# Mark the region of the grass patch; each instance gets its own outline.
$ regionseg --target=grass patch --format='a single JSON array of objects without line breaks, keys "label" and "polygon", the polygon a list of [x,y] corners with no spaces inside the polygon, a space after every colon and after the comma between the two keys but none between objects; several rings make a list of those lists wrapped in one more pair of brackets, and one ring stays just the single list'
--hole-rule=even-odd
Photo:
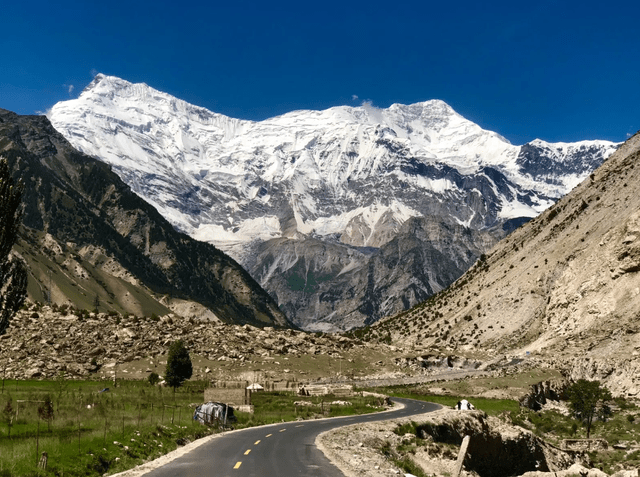
[{"label": "grass patch", "polygon": [[403,471],[407,473],[415,475],[417,477],[428,477],[428,475],[423,471],[421,467],[417,464],[408,456],[403,456],[402,458],[396,459],[392,459],[395,465],[399,467]]},{"label": "grass patch", "polygon": [[490,415],[498,415],[507,412],[519,412],[520,408],[518,401],[509,399],[472,398],[450,395],[441,395],[425,393],[418,388],[407,386],[393,386],[376,391],[385,393],[391,396],[414,399],[438,404],[452,408],[462,399],[470,399],[475,408],[483,411]]},{"label": "grass patch", "polygon": [[[369,397],[354,396],[347,398],[339,398],[331,395],[312,397],[301,397],[293,392],[282,391],[280,392],[261,392],[252,394],[252,402],[254,406],[254,414],[236,412],[238,419],[236,428],[242,428],[288,421],[313,419],[327,417],[334,417],[364,414],[383,410],[377,398]],[[344,406],[331,403],[340,400],[349,402],[351,405]],[[308,405],[295,405],[304,402]]]},{"label": "grass patch", "polygon": [[[22,381],[6,380],[0,399],[0,476],[50,475],[98,475],[124,470],[175,449],[180,444],[212,432],[192,420],[193,404],[202,402],[205,382],[190,382],[174,394],[173,390],[150,385],[146,382],[122,381],[114,388],[111,383],[103,381]],[[53,403],[53,418],[48,421],[43,420],[37,410],[46,395],[50,395]],[[42,452],[48,452],[48,464],[46,472],[36,466]]]}]

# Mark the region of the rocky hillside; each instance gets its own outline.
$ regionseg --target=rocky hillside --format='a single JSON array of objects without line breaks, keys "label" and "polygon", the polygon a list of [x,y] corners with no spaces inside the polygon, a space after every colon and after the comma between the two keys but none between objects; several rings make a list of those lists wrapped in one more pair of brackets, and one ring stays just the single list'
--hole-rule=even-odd
[{"label": "rocky hillside", "polygon": [[[255,373],[264,368],[264,361],[316,355],[333,356],[355,348],[361,351],[369,347],[358,340],[336,335],[315,335],[295,330],[225,324],[216,319],[202,320],[171,314],[160,317],[138,317],[130,314],[123,316],[116,313],[95,313],[74,309],[65,305],[51,307],[31,304],[14,317],[6,334],[0,336],[0,361],[6,379],[53,378],[64,372],[67,378],[112,377],[115,366],[122,373],[121,377],[143,379],[153,370],[164,374],[161,358],[166,365],[166,353],[171,343],[179,339],[185,343],[193,360],[199,359],[194,365],[194,379],[213,379],[215,375],[207,375],[204,363],[232,363],[231,379],[237,379],[243,370]],[[280,371],[277,376],[279,380],[287,377]]]},{"label": "rocky hillside", "polygon": [[139,314],[165,310],[172,299],[198,303],[225,322],[289,327],[288,321],[268,294],[233,260],[210,244],[199,242],[178,232],[149,205],[132,192],[107,165],[76,151],[51,125],[48,119],[42,116],[22,116],[0,109],[0,154],[8,160],[15,177],[24,180],[25,228],[18,247],[31,267],[29,290],[32,299],[51,298],[53,303],[70,303],[82,308],[124,311]]},{"label": "rocky hillside", "polygon": [[554,206],[513,233],[501,242],[449,288],[406,313],[393,317],[362,333],[391,334],[393,342],[427,348],[436,347],[490,357],[506,353],[522,358],[528,353],[546,358],[551,364],[563,369],[572,377],[604,379],[615,393],[640,393],[639,371],[640,367],[640,329],[636,318],[640,315],[640,134],[631,138],[599,168]]},{"label": "rocky hillside", "polygon": [[539,214],[596,168],[617,146],[604,140],[552,144],[537,140],[520,147],[458,115],[447,103],[435,100],[409,105],[395,104],[386,109],[341,106],[322,111],[295,111],[259,122],[231,118],[188,103],[143,84],[133,84],[116,77],[97,75],[77,99],[57,103],[48,114],[53,124],[78,149],[111,165],[117,174],[177,228],[195,238],[213,243],[236,259],[268,291],[292,322],[307,330],[334,330],[359,326],[408,308],[447,286],[501,238],[525,220]]}]

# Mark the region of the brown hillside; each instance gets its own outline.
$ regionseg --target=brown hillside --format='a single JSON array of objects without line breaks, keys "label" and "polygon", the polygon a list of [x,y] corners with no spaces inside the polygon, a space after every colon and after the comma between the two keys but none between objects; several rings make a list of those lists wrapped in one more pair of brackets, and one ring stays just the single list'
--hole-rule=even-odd
[{"label": "brown hillside", "polygon": [[417,350],[437,347],[443,352],[467,353],[490,359],[505,355],[542,357],[575,377],[604,378],[616,392],[640,393],[640,381],[634,381],[639,367],[640,265],[640,132],[627,142],[587,179],[551,208],[504,239],[485,257],[448,289],[406,313],[385,320],[376,327],[375,334],[391,332],[392,341],[405,346],[414,346]]}]

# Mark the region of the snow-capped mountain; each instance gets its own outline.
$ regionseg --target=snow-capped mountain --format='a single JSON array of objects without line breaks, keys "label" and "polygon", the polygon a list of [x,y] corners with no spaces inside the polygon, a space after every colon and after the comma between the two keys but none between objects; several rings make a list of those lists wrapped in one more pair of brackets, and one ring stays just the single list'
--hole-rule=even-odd
[{"label": "snow-capped mountain", "polygon": [[[551,144],[537,140],[520,147],[460,116],[444,102],[435,100],[411,105],[394,104],[386,110],[372,107],[337,107],[322,111],[296,111],[260,122],[233,119],[190,104],[142,84],[133,84],[118,78],[98,75],[77,99],[56,104],[48,115],[52,123],[75,147],[110,164],[119,176],[180,230],[199,240],[210,242],[232,255],[271,293],[292,321],[308,329],[342,328],[370,322],[411,305],[449,284],[510,229],[526,218],[534,217],[575,186],[615,150],[616,144],[604,141],[587,141],[569,144]],[[384,267],[389,272],[377,277],[376,262],[390,255],[389,246],[401,251],[399,243],[416,242],[415,229],[424,230],[421,254],[427,243],[440,255],[413,262],[405,253]],[[446,234],[469,237],[465,246],[454,245]]]}]

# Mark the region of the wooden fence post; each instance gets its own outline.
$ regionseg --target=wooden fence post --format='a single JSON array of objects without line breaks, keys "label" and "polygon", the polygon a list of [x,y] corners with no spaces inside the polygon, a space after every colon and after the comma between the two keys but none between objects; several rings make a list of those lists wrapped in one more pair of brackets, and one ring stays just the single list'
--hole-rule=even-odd
[{"label": "wooden fence post", "polygon": [[46,471],[48,459],[48,455],[47,452],[43,451],[39,462],[38,467]]},{"label": "wooden fence post", "polygon": [[470,436],[466,435],[463,439],[458,457],[456,464],[456,467],[454,472],[453,477],[459,477],[462,470],[464,458],[465,458],[470,440]]},{"label": "wooden fence post", "polygon": [[40,419],[38,416],[37,427],[36,446],[36,460],[38,464],[39,450],[39,429]]}]

